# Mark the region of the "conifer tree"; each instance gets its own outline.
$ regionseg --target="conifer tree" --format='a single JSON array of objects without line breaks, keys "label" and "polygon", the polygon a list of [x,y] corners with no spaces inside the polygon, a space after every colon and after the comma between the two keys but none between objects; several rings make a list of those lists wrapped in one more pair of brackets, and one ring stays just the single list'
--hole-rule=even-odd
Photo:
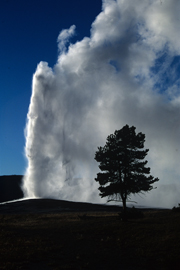
[{"label": "conifer tree", "polygon": [[136,134],[134,126],[130,127],[127,125],[121,129],[116,131],[112,134],[107,137],[106,143],[104,147],[98,147],[98,150],[95,154],[95,160],[100,163],[99,167],[102,172],[98,173],[95,179],[100,185],[99,189],[101,197],[108,197],[110,202],[112,200],[117,201],[121,201],[123,204],[124,215],[126,212],[126,201],[130,198],[130,194],[140,193],[149,191],[153,189],[152,184],[160,179],[154,177],[150,175],[150,168],[146,167],[147,161],[143,159],[145,158],[149,150],[148,149],[144,149],[145,135],[141,133]]}]

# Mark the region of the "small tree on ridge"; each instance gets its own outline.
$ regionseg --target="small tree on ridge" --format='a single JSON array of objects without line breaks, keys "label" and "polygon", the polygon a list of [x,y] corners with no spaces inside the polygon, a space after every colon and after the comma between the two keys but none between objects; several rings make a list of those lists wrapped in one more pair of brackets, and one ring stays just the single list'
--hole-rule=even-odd
[{"label": "small tree on ridge", "polygon": [[95,160],[100,163],[99,167],[102,172],[98,173],[95,179],[100,185],[99,189],[100,191],[100,196],[104,197],[108,196],[109,200],[122,201],[124,214],[126,214],[126,203],[129,198],[131,194],[146,192],[150,191],[153,187],[152,184],[160,179],[154,177],[150,175],[150,168],[145,166],[147,163],[147,161],[143,161],[149,150],[148,149],[144,149],[145,135],[141,133],[136,134],[134,126],[130,127],[127,125],[121,129],[116,131],[112,134],[107,137],[106,143],[104,147],[98,147],[98,150],[95,154]]}]

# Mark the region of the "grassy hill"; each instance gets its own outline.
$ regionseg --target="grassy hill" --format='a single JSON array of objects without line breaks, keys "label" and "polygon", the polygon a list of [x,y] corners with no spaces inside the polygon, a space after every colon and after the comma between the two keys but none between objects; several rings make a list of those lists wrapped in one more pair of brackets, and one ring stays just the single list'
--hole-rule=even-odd
[{"label": "grassy hill", "polygon": [[145,269],[150,270],[154,269],[173,270],[180,270],[180,209],[167,210],[143,209],[144,218],[138,219],[130,219],[126,222],[121,222],[118,212],[122,209],[102,206],[85,203],[78,203],[46,199],[36,199],[6,204],[0,206],[0,269],[8,270],[15,269],[31,269],[46,270],[69,269],[101,269],[140,270]]}]

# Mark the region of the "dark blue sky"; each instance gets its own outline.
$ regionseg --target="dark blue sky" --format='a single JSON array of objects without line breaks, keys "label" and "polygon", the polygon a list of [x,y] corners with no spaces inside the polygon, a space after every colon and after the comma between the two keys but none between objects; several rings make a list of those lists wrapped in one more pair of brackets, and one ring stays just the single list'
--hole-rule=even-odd
[{"label": "dark blue sky", "polygon": [[97,15],[100,13],[102,4],[101,0],[69,0],[63,1],[59,0],[41,0],[37,1],[33,0],[29,1],[19,0],[2,0],[0,4],[0,175],[19,174],[23,174],[26,166],[24,155],[24,148],[25,142],[24,135],[24,131],[31,93],[31,89],[32,77],[39,62],[44,61],[48,62],[51,67],[56,63],[58,54],[57,45],[57,38],[61,30],[68,28],[72,25],[76,25],[76,35],[72,41],[80,40],[85,36],[89,36],[91,25]]}]

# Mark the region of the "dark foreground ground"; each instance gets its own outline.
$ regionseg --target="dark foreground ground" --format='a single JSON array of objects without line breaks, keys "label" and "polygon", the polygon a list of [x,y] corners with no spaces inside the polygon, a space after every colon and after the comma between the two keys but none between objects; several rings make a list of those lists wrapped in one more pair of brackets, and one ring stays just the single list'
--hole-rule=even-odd
[{"label": "dark foreground ground", "polygon": [[0,206],[0,269],[46,270],[65,269],[117,269],[119,270],[130,269],[134,270],[139,269],[172,269],[180,270],[180,212],[169,210],[154,210],[150,209],[144,210],[144,218],[140,219],[130,219],[126,222],[122,222],[119,217],[120,208],[102,207],[98,205],[73,203],[73,202],[50,200],[29,200]]}]

